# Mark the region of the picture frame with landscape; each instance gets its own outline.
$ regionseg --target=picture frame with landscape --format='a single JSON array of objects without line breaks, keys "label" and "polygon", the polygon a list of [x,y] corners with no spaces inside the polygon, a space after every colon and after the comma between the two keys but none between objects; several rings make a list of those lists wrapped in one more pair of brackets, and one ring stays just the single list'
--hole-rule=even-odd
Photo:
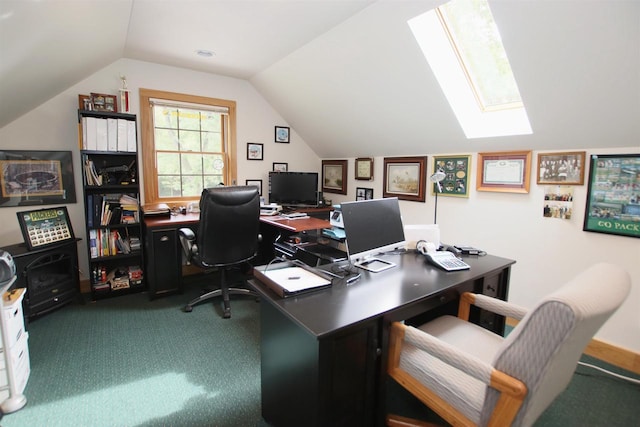
[{"label": "picture frame with landscape", "polygon": [[347,194],[347,160],[322,160],[322,191],[328,193]]},{"label": "picture frame with landscape", "polygon": [[401,200],[424,202],[426,199],[426,172],[427,156],[414,156],[412,157],[402,157],[384,158],[383,173],[383,197],[396,197]]}]

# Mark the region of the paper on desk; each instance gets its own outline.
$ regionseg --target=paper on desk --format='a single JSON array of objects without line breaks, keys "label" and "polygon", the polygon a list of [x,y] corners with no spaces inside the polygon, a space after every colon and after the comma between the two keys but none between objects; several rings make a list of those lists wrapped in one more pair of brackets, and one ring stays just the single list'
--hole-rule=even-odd
[{"label": "paper on desk", "polygon": [[292,293],[317,287],[329,285],[331,282],[328,280],[300,267],[288,267],[272,270],[262,271],[263,274],[280,286],[286,291]]}]

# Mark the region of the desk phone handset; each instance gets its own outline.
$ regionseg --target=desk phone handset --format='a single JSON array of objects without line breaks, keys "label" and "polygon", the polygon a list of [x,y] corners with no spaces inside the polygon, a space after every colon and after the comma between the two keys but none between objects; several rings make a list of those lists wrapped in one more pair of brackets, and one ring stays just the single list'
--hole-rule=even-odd
[{"label": "desk phone handset", "polygon": [[431,247],[423,241],[419,241],[416,247],[419,252],[425,256],[430,263],[447,271],[453,271],[469,269],[469,265],[457,257],[453,251],[456,248],[444,245],[445,250],[439,251],[434,250],[433,246]]}]

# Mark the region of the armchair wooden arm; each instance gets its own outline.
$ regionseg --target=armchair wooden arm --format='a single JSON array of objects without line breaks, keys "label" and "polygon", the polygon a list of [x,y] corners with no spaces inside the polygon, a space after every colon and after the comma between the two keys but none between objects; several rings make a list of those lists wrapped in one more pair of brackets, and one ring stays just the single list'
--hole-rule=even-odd
[{"label": "armchair wooden arm", "polygon": [[[527,388],[521,381],[491,367],[487,364],[473,359],[473,357],[442,343],[442,348],[430,354],[446,363],[451,363],[446,356],[447,351],[451,352],[453,356],[467,362],[466,367],[464,363],[455,363],[456,368],[498,390],[501,394],[497,404],[494,409],[489,425],[494,426],[510,425],[517,413],[527,393]],[[389,347],[388,374],[395,380],[445,420],[455,426],[472,426],[476,424],[442,398],[400,367],[400,362],[402,347],[406,339],[409,328],[416,333],[429,335],[421,331],[398,322],[391,323]],[[386,419],[389,426],[415,425],[419,427],[420,423],[408,424],[406,418],[399,419],[392,415]],[[488,379],[478,374],[478,365],[485,365],[490,371]],[[419,345],[422,351],[427,351],[426,345]],[[431,337],[426,341],[433,341],[438,339]]]}]

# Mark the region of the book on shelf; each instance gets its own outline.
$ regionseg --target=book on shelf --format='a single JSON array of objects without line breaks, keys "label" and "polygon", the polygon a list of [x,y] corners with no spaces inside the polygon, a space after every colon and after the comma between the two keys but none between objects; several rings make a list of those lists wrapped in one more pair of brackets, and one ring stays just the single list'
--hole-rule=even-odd
[{"label": "book on shelf", "polygon": [[139,222],[139,206],[136,199],[131,196],[122,194],[89,194],[87,197],[87,223],[89,227],[123,224],[131,224]]},{"label": "book on shelf", "polygon": [[128,254],[141,250],[141,244],[140,238],[136,236],[129,236],[128,232],[123,236],[119,230],[114,230],[107,228],[102,229],[94,229],[89,231],[89,235],[90,257],[93,259],[101,257],[106,257],[121,254]]},{"label": "book on shelf", "polygon": [[88,186],[102,186],[102,176],[97,173],[95,166],[92,160],[86,158],[84,168],[85,180]]}]

